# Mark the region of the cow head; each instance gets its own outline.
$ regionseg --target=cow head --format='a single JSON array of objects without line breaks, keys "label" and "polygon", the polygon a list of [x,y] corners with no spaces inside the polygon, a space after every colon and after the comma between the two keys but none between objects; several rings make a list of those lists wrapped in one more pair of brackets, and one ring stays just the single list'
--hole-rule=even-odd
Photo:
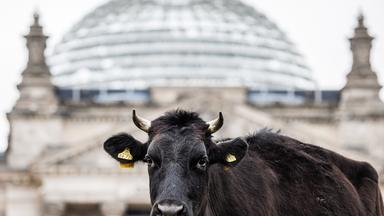
[{"label": "cow head", "polygon": [[135,111],[133,111],[133,120],[136,126],[148,133],[148,142],[142,143],[126,133],[113,136],[104,143],[104,149],[114,158],[122,164],[131,164],[137,161],[145,161],[148,165],[148,170],[150,181],[150,193],[151,201],[153,205],[151,213],[152,216],[192,216],[202,214],[207,203],[207,193],[210,167],[216,163],[224,169],[237,165],[242,159],[247,152],[248,146],[243,140],[239,138],[222,142],[217,144],[212,141],[211,135],[221,128],[223,124],[223,117],[220,112],[218,119],[208,122],[204,122],[196,113],[179,110],[168,113],[152,121],[146,120],[136,115]]}]

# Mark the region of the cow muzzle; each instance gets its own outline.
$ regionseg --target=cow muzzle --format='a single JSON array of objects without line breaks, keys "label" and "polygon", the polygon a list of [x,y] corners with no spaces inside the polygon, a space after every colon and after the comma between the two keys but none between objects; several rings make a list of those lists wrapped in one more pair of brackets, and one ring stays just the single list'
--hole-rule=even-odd
[{"label": "cow muzzle", "polygon": [[152,208],[151,215],[152,216],[187,216],[187,208],[185,204],[179,201],[173,200],[165,200],[157,202]]}]

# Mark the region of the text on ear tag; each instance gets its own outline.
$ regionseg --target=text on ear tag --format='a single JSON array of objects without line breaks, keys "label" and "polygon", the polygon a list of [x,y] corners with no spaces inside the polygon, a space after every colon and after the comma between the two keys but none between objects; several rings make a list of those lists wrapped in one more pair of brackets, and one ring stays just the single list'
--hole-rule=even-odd
[{"label": "text on ear tag", "polygon": [[117,157],[121,159],[130,160],[134,159],[133,158],[132,153],[131,155],[130,150],[129,148],[125,148],[125,150],[123,152],[119,153]]},{"label": "text on ear tag", "polygon": [[231,163],[236,161],[237,160],[235,156],[236,155],[231,154],[228,154],[225,159],[227,161],[225,162]]},{"label": "text on ear tag", "polygon": [[134,168],[134,163],[120,163],[120,168],[129,168],[127,169],[131,168]]}]

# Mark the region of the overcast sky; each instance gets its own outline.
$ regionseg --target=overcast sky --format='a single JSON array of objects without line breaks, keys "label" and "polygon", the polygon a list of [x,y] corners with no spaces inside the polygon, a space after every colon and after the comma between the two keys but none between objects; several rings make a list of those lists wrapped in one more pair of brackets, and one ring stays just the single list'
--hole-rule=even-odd
[{"label": "overcast sky", "polygon": [[[248,2],[264,13],[282,29],[296,45],[307,61],[321,87],[327,89],[338,89],[342,87],[345,81],[345,74],[350,71],[351,59],[347,38],[351,36],[356,23],[356,19],[359,11],[363,11],[366,16],[366,22],[372,35],[376,37],[374,44],[372,60],[374,70],[378,72],[381,82],[384,84],[384,0],[243,0]],[[20,79],[20,73],[24,69],[27,55],[25,47],[25,42],[22,36],[28,32],[28,28],[32,21],[33,11],[37,9],[41,14],[41,21],[44,26],[45,33],[50,36],[47,53],[49,54],[54,45],[58,43],[65,32],[82,17],[107,0],[14,0],[10,1],[2,0],[0,4],[0,26],[1,30],[0,37],[0,148],[5,145],[8,132],[8,125],[4,114],[9,111],[17,98],[17,91],[16,86]]]}]

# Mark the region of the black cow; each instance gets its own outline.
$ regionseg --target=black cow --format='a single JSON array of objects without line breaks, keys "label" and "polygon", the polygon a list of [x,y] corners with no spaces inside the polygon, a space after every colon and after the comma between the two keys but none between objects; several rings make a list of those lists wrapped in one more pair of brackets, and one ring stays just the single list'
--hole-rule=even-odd
[{"label": "black cow", "polygon": [[144,144],[127,134],[114,135],[105,142],[104,147],[108,153],[122,164],[131,164],[137,161],[145,161],[148,165],[150,184],[150,196],[153,205],[151,215],[168,216],[199,216],[204,215],[227,216],[332,216],[384,216],[383,204],[378,184],[378,174],[368,163],[351,160],[331,151],[312,145],[306,144],[285,136],[265,130],[243,138],[228,139],[214,143],[211,135],[222,127],[223,119],[221,112],[217,120],[206,123],[196,113],[178,110],[166,114],[151,122],[140,117],[133,112],[134,123],[141,129],[148,133],[148,141]]}]

